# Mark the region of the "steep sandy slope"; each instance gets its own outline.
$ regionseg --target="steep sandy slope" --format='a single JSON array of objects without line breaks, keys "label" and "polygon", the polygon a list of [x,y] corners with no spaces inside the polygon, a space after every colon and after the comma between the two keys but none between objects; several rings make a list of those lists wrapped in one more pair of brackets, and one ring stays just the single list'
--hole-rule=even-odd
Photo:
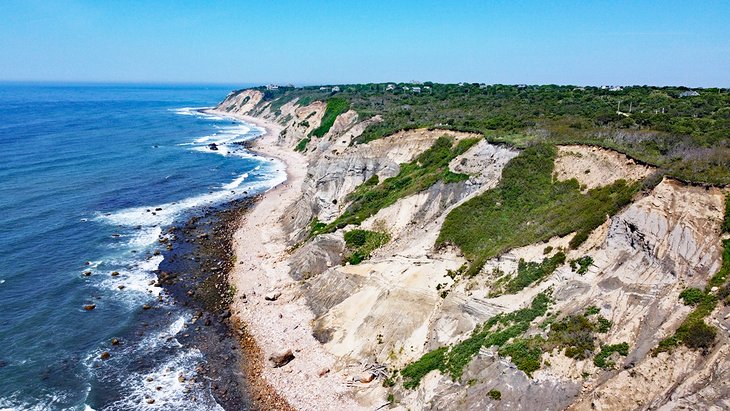
[{"label": "steep sandy slope", "polygon": [[[352,110],[339,116],[326,136],[311,139],[303,158],[308,164],[298,193],[268,220],[278,222],[277,243],[270,246],[268,254],[255,261],[269,273],[255,289],[259,296],[272,287],[284,292],[276,303],[256,302],[247,319],[254,322],[280,315],[296,330],[298,345],[319,354],[293,360],[295,373],[329,367],[328,382],[343,385],[339,393],[370,409],[386,404],[386,394],[393,394],[392,408],[406,409],[671,409],[679,407],[726,410],[728,394],[728,310],[720,303],[709,319],[720,331],[717,344],[706,355],[681,347],[668,354],[650,355],[660,339],[672,334],[690,310],[677,297],[688,285],[702,288],[721,265],[721,227],[725,194],[721,189],[689,186],[667,179],[636,197],[633,203],[598,227],[578,250],[567,250],[571,235],[513,250],[486,263],[482,273],[473,278],[447,277],[466,262],[457,249],[433,247],[444,219],[451,209],[498,184],[502,169],[518,152],[482,141],[451,162],[450,170],[471,176],[465,181],[447,184],[440,182],[425,191],[400,199],[360,224],[362,229],[387,229],[392,240],[359,265],[342,265],[344,249],[343,230],[306,240],[311,221],[331,222],[347,207],[346,195],[373,175],[385,178],[397,175],[401,164],[412,160],[444,133],[460,140],[474,135],[436,130],[410,130],[363,145],[349,145],[376,118],[360,121]],[[554,303],[550,310],[560,318],[595,305],[599,314],[612,322],[609,331],[597,337],[601,344],[629,343],[628,356],[614,356],[616,370],[602,370],[590,360],[574,360],[557,351],[543,353],[543,366],[530,378],[490,347],[483,347],[457,382],[435,371],[426,376],[417,389],[383,388],[381,376],[373,382],[351,381],[375,363],[394,371],[436,348],[462,341],[476,326],[496,315],[526,306],[538,293],[550,289]],[[561,146],[555,166],[558,179],[575,178],[589,190],[622,179],[639,181],[654,171],[618,153],[595,147]],[[257,92],[243,92],[219,106],[237,114],[254,113],[283,127],[277,144],[290,149],[317,127],[325,106],[318,101],[301,108],[292,101],[273,114],[265,105],[250,105]],[[493,296],[494,270],[506,273],[516,272],[519,260],[542,261],[547,247],[566,250],[568,260],[589,256],[594,260],[583,275],[573,271],[567,263],[559,267],[549,277],[515,294]],[[335,404],[319,395],[309,407],[302,389],[317,389],[316,376],[290,381],[277,370],[269,371],[279,390],[291,383],[300,386],[289,395],[291,402],[304,409],[334,409]],[[275,349],[285,348],[288,337],[278,335]],[[494,400],[487,393],[498,390],[502,399]],[[264,346],[271,337],[260,335]]]}]

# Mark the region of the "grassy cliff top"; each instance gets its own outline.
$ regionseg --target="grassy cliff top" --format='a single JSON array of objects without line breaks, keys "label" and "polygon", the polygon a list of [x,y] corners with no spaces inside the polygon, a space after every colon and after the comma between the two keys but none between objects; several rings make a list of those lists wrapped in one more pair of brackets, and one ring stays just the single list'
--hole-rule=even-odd
[{"label": "grassy cliff top", "polygon": [[267,90],[263,87],[256,88],[265,94],[260,106],[270,105],[272,112],[288,102],[297,99],[299,104],[336,99],[356,111],[362,120],[379,114],[384,121],[369,126],[357,140],[360,144],[406,129],[434,127],[483,133],[489,140],[524,147],[538,141],[557,144],[574,143],[598,145],[623,152],[641,161],[658,166],[671,176],[690,182],[723,185],[730,184],[730,89],[711,88],[691,90],[683,87],[661,87],[635,86],[618,89],[551,85],[533,86],[461,84],[437,84],[428,82],[421,84],[387,83],[338,86],[340,90],[333,92],[331,87],[281,87],[277,90]]}]

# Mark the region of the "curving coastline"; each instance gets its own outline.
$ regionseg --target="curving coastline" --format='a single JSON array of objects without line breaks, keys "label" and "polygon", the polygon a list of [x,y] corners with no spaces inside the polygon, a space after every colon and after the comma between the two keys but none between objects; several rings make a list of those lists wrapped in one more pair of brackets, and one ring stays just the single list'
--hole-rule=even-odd
[{"label": "curving coastline", "polygon": [[[236,331],[247,360],[243,367],[254,402],[259,409],[362,409],[357,403],[345,395],[346,387],[331,380],[327,371],[334,366],[335,358],[323,349],[317,340],[312,337],[313,312],[296,295],[295,281],[288,275],[287,261],[284,257],[288,247],[286,234],[281,224],[285,211],[302,195],[302,184],[306,175],[308,162],[305,156],[277,144],[282,127],[275,123],[245,115],[233,115],[227,112],[207,110],[214,114],[236,118],[263,128],[266,134],[252,142],[251,149],[259,154],[282,162],[287,174],[286,181],[262,195],[249,211],[241,216],[233,241],[233,250],[237,263],[229,275],[229,283],[237,290],[231,306],[232,326]],[[281,368],[273,368],[267,360],[270,356],[291,349],[297,360]],[[282,294],[273,301],[266,298],[270,293]]]}]

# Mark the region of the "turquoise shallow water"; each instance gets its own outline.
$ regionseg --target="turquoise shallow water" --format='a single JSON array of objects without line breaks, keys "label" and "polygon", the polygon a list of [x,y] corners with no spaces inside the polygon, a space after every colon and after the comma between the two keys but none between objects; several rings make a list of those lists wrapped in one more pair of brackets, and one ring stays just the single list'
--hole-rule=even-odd
[{"label": "turquoise shallow water", "polygon": [[[151,254],[158,238],[167,226],[202,207],[261,192],[284,179],[281,165],[256,156],[234,143],[254,138],[263,132],[252,125],[198,113],[197,108],[211,106],[224,98],[232,86],[38,85],[0,84],[0,385],[0,409],[139,409],[141,396],[150,395],[144,381],[152,374],[158,380],[169,379],[170,389],[157,394],[155,403],[143,405],[150,409],[187,409],[190,394],[200,399],[193,409],[219,409],[208,392],[184,393],[184,386],[175,383],[179,371],[189,371],[206,358],[200,353],[182,346],[175,338],[191,314],[182,309],[171,309],[160,335],[149,335],[123,348],[125,363],[99,361],[98,356],[112,338],[132,331],[143,303],[155,300],[161,290],[149,284],[162,257]],[[147,366],[134,368],[130,363],[147,360]],[[96,304],[94,311],[84,311],[84,304]],[[212,151],[208,144],[217,143],[219,150]]]}]

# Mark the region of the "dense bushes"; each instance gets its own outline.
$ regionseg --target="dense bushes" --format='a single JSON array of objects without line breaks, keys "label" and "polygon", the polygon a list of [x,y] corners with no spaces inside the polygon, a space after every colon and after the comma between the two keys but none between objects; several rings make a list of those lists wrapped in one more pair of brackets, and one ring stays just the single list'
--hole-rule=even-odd
[{"label": "dense bushes", "polygon": [[[358,138],[358,142],[366,142],[392,134],[400,130],[435,127],[488,134],[493,141],[504,141],[522,146],[530,142],[545,141],[556,144],[571,143],[595,144],[624,152],[640,160],[660,166],[673,176],[693,181],[720,184],[730,184],[730,92],[726,89],[703,89],[698,96],[680,97],[685,88],[635,86],[613,91],[592,87],[557,86],[553,85],[519,87],[510,85],[448,84],[428,84],[429,90],[416,95],[401,89],[407,84],[399,84],[394,91],[386,91],[387,84],[342,85],[336,99],[344,101],[364,119],[379,115],[383,121],[371,124]],[[300,105],[306,105],[313,101],[328,101],[334,99],[329,87],[324,92],[317,87],[281,87],[277,90],[262,89],[265,96],[258,109],[270,105],[272,112],[285,103],[297,98]],[[320,137],[328,131],[331,124],[314,134]]]},{"label": "dense bushes", "polygon": [[[547,310],[550,300],[547,294],[541,293],[534,298],[530,306],[507,314],[501,314],[491,318],[481,326],[477,326],[470,337],[450,347],[442,347],[428,353],[404,368],[401,372],[404,388],[416,388],[424,376],[430,371],[437,370],[450,375],[453,380],[458,380],[461,376],[464,369],[478,352],[481,347],[497,346],[501,347],[511,339],[523,334],[534,320],[544,315]],[[508,350],[517,351],[516,347],[512,347]],[[525,365],[530,360],[525,360]]]},{"label": "dense bushes", "polygon": [[344,234],[344,239],[348,248],[352,253],[344,259],[351,264],[358,264],[364,260],[368,259],[373,251],[387,243],[390,239],[390,235],[385,232],[371,231],[358,229],[354,229]]},{"label": "dense bushes", "polygon": [[590,190],[583,195],[576,180],[560,181],[554,180],[552,175],[556,153],[555,147],[548,145],[535,145],[527,148],[505,166],[499,186],[464,203],[450,212],[443,225],[438,240],[439,244],[452,243],[458,246],[472,264],[468,274],[473,275],[481,269],[485,261],[510,249],[543,241],[555,236],[563,236],[573,232],[578,232],[569,245],[575,248],[588,237],[589,233],[604,222],[607,216],[614,214],[630,201],[639,188],[639,183],[629,184],[622,179],[606,186]]}]

